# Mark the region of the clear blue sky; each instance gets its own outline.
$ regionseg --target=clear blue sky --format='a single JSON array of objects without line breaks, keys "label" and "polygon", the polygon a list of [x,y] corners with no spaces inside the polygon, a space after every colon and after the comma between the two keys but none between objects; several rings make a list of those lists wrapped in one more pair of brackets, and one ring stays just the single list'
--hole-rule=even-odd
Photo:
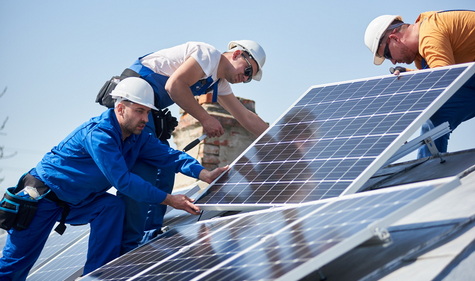
[{"label": "clear blue sky", "polygon": [[[0,187],[14,186],[21,174],[35,166],[41,157],[76,127],[93,116],[100,114],[105,108],[94,102],[96,94],[106,79],[118,74],[139,56],[189,41],[209,42],[223,52],[230,40],[249,39],[259,42],[268,54],[261,82],[232,86],[236,95],[256,101],[257,113],[266,121],[272,123],[300,96],[311,86],[388,74],[389,61],[378,67],[372,64],[372,56],[362,41],[365,29],[371,19],[383,14],[398,14],[411,24],[420,12],[447,9],[475,9],[474,0],[374,1],[365,0],[357,1],[235,1],[158,1],[99,1],[95,0],[75,1],[2,1],[0,3],[0,91],[7,87],[7,92],[0,100],[0,121],[10,118],[0,136],[0,146],[4,146],[5,153],[18,153],[12,158],[0,160],[0,178],[5,178]],[[472,148],[475,140],[474,120],[456,129],[449,144],[450,151]],[[174,108],[175,116],[179,111]]]}]

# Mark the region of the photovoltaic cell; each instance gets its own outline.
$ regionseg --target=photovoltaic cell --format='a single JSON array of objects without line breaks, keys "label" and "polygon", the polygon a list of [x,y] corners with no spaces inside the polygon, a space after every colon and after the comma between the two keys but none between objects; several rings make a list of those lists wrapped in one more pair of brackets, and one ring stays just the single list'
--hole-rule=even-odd
[{"label": "photovoltaic cell", "polygon": [[195,202],[203,209],[216,210],[240,210],[257,205],[264,206],[271,206],[306,202],[339,196],[344,193],[354,193],[376,172],[441,105],[474,73],[473,64],[469,64],[405,73],[398,77],[393,75],[313,87],[305,94],[269,129],[234,162],[228,172],[207,188],[206,193]]},{"label": "photovoltaic cell", "polygon": [[248,213],[214,220],[202,221],[191,225],[179,227],[142,247],[136,249],[93,272],[80,280],[264,280],[299,280],[349,250],[375,236],[386,238],[384,229],[392,223],[410,212],[450,190],[459,184],[458,178],[443,179],[376,191],[367,192],[308,203],[295,207],[281,207]]}]

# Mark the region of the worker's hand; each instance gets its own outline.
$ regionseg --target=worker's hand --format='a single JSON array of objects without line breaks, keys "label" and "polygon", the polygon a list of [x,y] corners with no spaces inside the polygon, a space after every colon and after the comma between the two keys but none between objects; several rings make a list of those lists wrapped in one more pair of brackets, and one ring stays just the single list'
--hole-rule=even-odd
[{"label": "worker's hand", "polygon": [[398,66],[395,67],[390,67],[389,71],[391,72],[389,73],[396,75],[397,77],[400,73],[405,72],[408,70],[404,67]]},{"label": "worker's hand", "polygon": [[210,116],[205,120],[201,121],[201,123],[203,127],[204,133],[209,137],[218,137],[224,134],[224,130],[222,126],[219,121],[215,118],[211,116]]},{"label": "worker's hand", "polygon": [[199,179],[205,182],[210,183],[216,179],[221,174],[229,169],[229,167],[228,165],[224,167],[219,167],[211,171],[209,171],[205,169],[202,170],[199,175]]},{"label": "worker's hand", "polygon": [[166,198],[162,203],[163,204],[168,205],[176,209],[183,210],[189,213],[195,215],[199,215],[200,211],[199,207],[193,204],[194,200],[182,194],[172,195],[173,194],[168,194]]}]

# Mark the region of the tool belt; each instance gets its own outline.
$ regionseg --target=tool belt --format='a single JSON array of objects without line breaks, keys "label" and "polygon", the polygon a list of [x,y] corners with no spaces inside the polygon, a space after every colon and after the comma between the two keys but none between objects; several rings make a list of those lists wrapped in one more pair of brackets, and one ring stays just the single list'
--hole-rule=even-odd
[{"label": "tool belt", "polygon": [[[28,228],[33,220],[37,210],[39,200],[45,198],[54,202],[63,209],[60,222],[55,229],[55,231],[62,235],[66,229],[65,222],[70,210],[69,204],[59,199],[52,191],[52,190],[41,181],[32,176],[31,174],[27,173],[21,177],[16,187],[11,187],[7,189],[2,200],[0,202],[0,228],[7,230],[13,229],[20,230],[24,230]],[[35,199],[22,197],[15,195],[26,186],[35,187],[40,195],[39,199]]]},{"label": "tool belt", "polygon": [[[173,131],[178,124],[177,118],[171,115],[171,112],[166,108],[158,111],[152,110],[153,119],[157,138],[163,141],[170,139]],[[114,108],[114,101],[110,94],[115,88],[118,83],[122,80],[128,77],[141,77],[138,73],[128,68],[122,72],[121,76],[113,76],[110,80],[106,81],[96,97],[96,102],[108,108]]]}]

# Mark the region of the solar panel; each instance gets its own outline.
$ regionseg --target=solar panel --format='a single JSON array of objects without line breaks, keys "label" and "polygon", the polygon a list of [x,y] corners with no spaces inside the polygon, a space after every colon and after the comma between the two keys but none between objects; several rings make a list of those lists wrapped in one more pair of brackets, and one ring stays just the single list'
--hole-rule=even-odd
[{"label": "solar panel", "polygon": [[[30,271],[28,277],[28,281],[42,280],[66,280],[69,276],[74,275],[77,271],[81,271],[86,260],[87,244],[87,239],[89,232],[89,226],[69,226],[64,234],[60,235],[53,231],[51,233],[40,256]],[[0,236],[0,248],[4,247],[7,234]]]},{"label": "solar panel", "polygon": [[132,251],[89,274],[80,280],[248,280],[298,280],[313,272],[345,252],[376,236],[383,240],[387,239],[385,228],[395,221],[452,189],[460,183],[457,177],[453,177],[381,190],[367,192],[303,204],[295,207],[288,206],[269,209],[212,220],[202,221],[191,225],[178,227],[146,245]]},{"label": "solar panel", "polygon": [[86,258],[87,249],[89,234],[89,225],[83,225],[79,226],[69,226],[64,234],[60,235],[53,231],[51,233],[39,258],[28,275],[28,281],[42,280],[65,280],[72,275],[79,271],[81,274]]},{"label": "solar panel", "polygon": [[203,210],[244,210],[248,208],[265,207],[306,202],[339,196],[356,192],[412,135],[475,71],[473,63],[405,73],[398,77],[392,75],[312,87],[272,126],[232,164],[229,172],[217,179],[196,202]]},{"label": "solar panel", "polygon": [[[81,225],[77,226],[68,226],[67,231],[62,235],[52,231],[40,256],[30,271],[28,277],[28,281],[41,281],[49,279],[52,280],[74,280],[82,274],[83,269],[86,259],[89,235],[89,225]],[[168,226],[179,223],[192,223],[197,221],[198,217],[185,216],[186,212],[168,208],[165,217]],[[197,186],[192,186],[187,189],[181,189],[172,193],[175,194],[184,194],[194,199],[196,193],[201,189]],[[0,248],[4,247],[7,234],[0,235]]]}]

